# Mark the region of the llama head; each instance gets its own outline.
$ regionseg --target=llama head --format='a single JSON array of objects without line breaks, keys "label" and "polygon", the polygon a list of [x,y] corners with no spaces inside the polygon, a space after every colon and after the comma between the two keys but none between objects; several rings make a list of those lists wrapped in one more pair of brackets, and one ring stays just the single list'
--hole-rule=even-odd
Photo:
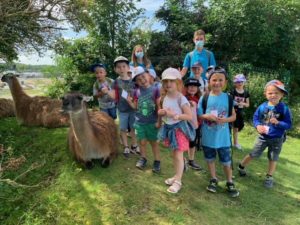
[{"label": "llama head", "polygon": [[62,109],[64,112],[71,113],[76,113],[82,111],[85,106],[85,103],[93,99],[90,97],[84,96],[83,94],[79,93],[69,93],[62,97]]},{"label": "llama head", "polygon": [[9,84],[10,83],[11,83],[14,78],[19,77],[19,75],[11,73],[7,73],[3,75],[1,79],[2,82],[5,82]]}]

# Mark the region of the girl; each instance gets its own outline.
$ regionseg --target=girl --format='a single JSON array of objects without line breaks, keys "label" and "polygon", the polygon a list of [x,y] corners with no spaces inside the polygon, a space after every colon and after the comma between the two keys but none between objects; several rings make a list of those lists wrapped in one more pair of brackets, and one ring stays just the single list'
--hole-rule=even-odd
[{"label": "girl", "polygon": [[[201,96],[201,93],[199,88],[200,84],[199,80],[198,80],[194,78],[190,78],[186,80],[185,85],[186,89],[185,92],[186,92],[185,96],[188,100],[191,106],[191,109],[196,111],[197,106],[199,100]],[[189,142],[189,148],[190,146],[188,153],[188,166],[195,170],[201,170],[202,168],[194,161],[195,151],[196,147],[200,149],[200,126],[201,120],[197,120],[197,117],[195,112],[195,119],[194,117],[192,121],[196,123],[195,128],[196,136],[194,140]],[[185,167],[185,170],[187,170],[187,167]]]},{"label": "girl", "polygon": [[246,80],[245,76],[243,74],[239,74],[234,77],[234,90],[230,93],[232,96],[234,100],[234,107],[236,114],[236,119],[233,123],[233,136],[234,144],[233,146],[239,150],[242,150],[242,148],[238,141],[238,132],[239,132],[243,129],[244,125],[243,110],[243,108],[248,107],[250,106],[249,99],[250,95],[249,94],[245,89],[244,91],[244,87]]},{"label": "girl", "polygon": [[188,151],[189,147],[189,140],[194,140],[195,136],[195,131],[191,125],[187,121],[192,119],[192,114],[188,100],[181,94],[182,86],[181,75],[179,71],[173,68],[167,68],[162,74],[162,81],[163,83],[162,88],[161,99],[162,109],[158,109],[158,115],[162,117],[164,124],[159,132],[158,138],[163,141],[165,145],[172,150],[172,155],[175,172],[174,176],[165,180],[165,183],[170,186],[167,191],[171,193],[176,193],[180,190],[182,185],[181,181],[184,167],[183,152]]},{"label": "girl", "polygon": [[151,62],[146,55],[144,49],[142,45],[137,45],[133,48],[132,55],[130,65],[131,66],[135,67],[139,66],[143,67],[143,68],[148,70],[149,69],[153,69],[154,71],[154,68],[151,63]]}]

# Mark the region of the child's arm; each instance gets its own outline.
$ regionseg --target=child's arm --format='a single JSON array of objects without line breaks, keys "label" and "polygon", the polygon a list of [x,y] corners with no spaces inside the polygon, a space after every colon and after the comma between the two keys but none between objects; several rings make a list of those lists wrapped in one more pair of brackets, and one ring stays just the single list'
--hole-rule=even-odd
[{"label": "child's arm", "polygon": [[160,98],[159,96],[156,100],[155,105],[156,103],[156,110],[158,115],[158,119],[155,125],[157,127],[155,128],[160,128],[162,123],[162,117],[163,116],[159,115],[159,111],[161,111],[160,102]]},{"label": "child's arm", "polygon": [[290,118],[292,118],[290,110],[287,107],[287,111],[286,109],[283,117],[283,120],[282,121],[278,121],[275,117],[273,117],[270,119],[270,123],[271,123],[280,128],[287,130],[291,128],[292,124],[292,119]]},{"label": "child's arm", "polygon": [[137,99],[135,99],[128,95],[127,99],[126,99],[128,104],[132,107],[130,108],[137,109]]},{"label": "child's arm", "polygon": [[260,105],[255,112],[253,116],[253,124],[259,134],[266,134],[267,132],[266,127],[261,123],[259,117],[260,119],[260,109],[261,105]]},{"label": "child's arm", "polygon": [[188,68],[187,67],[183,67],[181,71],[180,71],[183,78],[185,76],[188,70]]},{"label": "child's arm", "polygon": [[192,120],[192,112],[190,106],[187,104],[183,104],[185,105],[181,106],[183,113],[181,114],[177,114],[173,115],[173,119],[176,120]]}]

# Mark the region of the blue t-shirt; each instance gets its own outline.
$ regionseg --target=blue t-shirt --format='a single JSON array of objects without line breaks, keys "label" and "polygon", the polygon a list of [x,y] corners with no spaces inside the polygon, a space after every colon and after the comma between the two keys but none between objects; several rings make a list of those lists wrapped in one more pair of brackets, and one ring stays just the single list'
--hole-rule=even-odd
[{"label": "blue t-shirt", "polygon": [[[145,64],[143,63],[137,63],[137,66],[140,66],[144,68],[145,69],[153,69],[154,71],[154,68],[152,64],[150,64],[150,68],[147,68]],[[132,62],[131,61],[129,65],[134,67],[134,63]]]},{"label": "blue t-shirt", "polygon": [[122,97],[122,94],[123,90],[127,92],[131,97],[132,95],[132,91],[134,87],[134,82],[133,84],[132,80],[123,80],[119,78],[117,78],[114,82],[112,86],[115,91],[116,95],[116,101],[119,112],[133,112],[134,110],[128,103],[126,99]]},{"label": "blue t-shirt", "polygon": [[133,95],[134,99],[137,100],[137,110],[135,116],[136,120],[134,121],[138,124],[148,124],[157,122],[157,118],[158,118],[156,110],[156,100],[160,97],[160,93],[158,88],[154,85],[153,85],[148,88],[140,88],[136,89]]},{"label": "blue t-shirt", "polygon": [[[203,48],[201,52],[200,52],[196,49],[186,55],[184,60],[183,67],[190,69],[190,77],[194,77],[194,75],[191,69],[192,65],[196,63],[196,62],[200,62],[203,68],[203,72],[201,75],[203,79],[207,79],[205,74],[208,67],[209,66],[216,66],[216,63],[213,52],[209,51],[204,48]],[[211,58],[208,58],[208,54],[209,56]],[[211,65],[208,65],[209,64]]]},{"label": "blue t-shirt", "polygon": [[[202,145],[207,147],[214,148],[229,147],[231,146],[229,126],[228,123],[218,124],[211,121],[204,120],[201,126],[202,132]],[[228,103],[228,97],[227,93],[222,92],[219,96],[209,95],[207,103],[206,114],[214,114],[219,116],[217,117],[228,117],[229,108]],[[198,114],[199,116],[203,114],[203,110],[202,105],[203,97],[201,97],[198,106]]]},{"label": "blue t-shirt", "polygon": [[[262,135],[266,138],[278,138],[282,137],[285,131],[286,130],[291,128],[292,124],[292,118],[291,113],[287,105],[282,102],[281,102],[275,106],[268,105],[268,102],[265,102],[259,106],[254,114],[253,119],[253,123],[255,128],[259,125],[264,125],[269,127],[269,129],[268,134],[264,134]],[[276,125],[270,123],[270,119],[274,117],[280,122]]]}]

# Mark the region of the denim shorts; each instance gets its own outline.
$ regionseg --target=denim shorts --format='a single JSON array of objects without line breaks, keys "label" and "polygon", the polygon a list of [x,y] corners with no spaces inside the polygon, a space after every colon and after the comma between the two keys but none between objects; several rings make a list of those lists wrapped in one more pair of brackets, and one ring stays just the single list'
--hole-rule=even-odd
[{"label": "denim shorts", "polygon": [[220,161],[222,165],[226,166],[230,166],[231,164],[231,154],[230,147],[212,148],[204,146],[203,145],[203,150],[205,159],[207,162],[211,162],[215,161],[217,153],[218,153],[219,161]]},{"label": "denim shorts", "polygon": [[119,126],[121,131],[127,131],[129,129],[133,129],[133,127],[135,120],[135,112],[119,112],[118,117],[119,115]]},{"label": "denim shorts", "polygon": [[107,113],[111,118],[115,120],[117,118],[116,107],[112,107],[114,108],[101,109],[100,107],[100,111]]},{"label": "denim shorts", "polygon": [[249,155],[253,158],[259,158],[265,149],[268,147],[268,151],[267,155],[269,160],[274,161],[278,161],[280,152],[281,152],[283,140],[283,137],[279,138],[275,138],[267,139],[263,137],[265,136],[260,135],[257,139],[254,147],[252,152]]}]

